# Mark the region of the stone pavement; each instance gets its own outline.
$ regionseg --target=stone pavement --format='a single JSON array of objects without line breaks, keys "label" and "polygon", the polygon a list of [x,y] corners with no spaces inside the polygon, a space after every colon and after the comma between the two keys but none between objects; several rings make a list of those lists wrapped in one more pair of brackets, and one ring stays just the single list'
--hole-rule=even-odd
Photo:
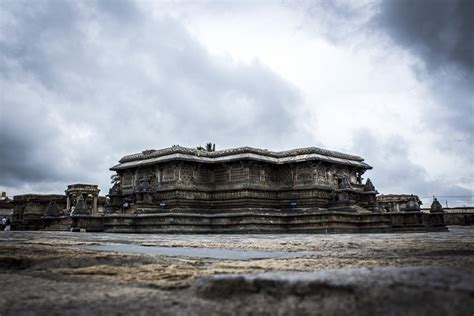
[{"label": "stone pavement", "polygon": [[[47,232],[0,232],[0,303],[2,315],[106,314],[181,315],[321,314],[330,315],[401,314],[434,315],[469,315],[473,314],[474,229],[470,227],[452,227],[449,232],[427,233],[319,235],[302,234],[286,235],[154,235]],[[193,257],[186,248],[264,252],[288,252],[298,255],[260,259],[238,258],[229,259]],[[108,246],[173,247],[182,250],[179,256],[156,254],[136,254],[124,252],[98,252],[85,249],[92,246]]]}]

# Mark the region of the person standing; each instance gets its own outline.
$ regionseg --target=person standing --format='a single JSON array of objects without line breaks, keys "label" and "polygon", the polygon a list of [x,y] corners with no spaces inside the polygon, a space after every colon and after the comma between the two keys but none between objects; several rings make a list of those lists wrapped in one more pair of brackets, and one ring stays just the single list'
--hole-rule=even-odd
[{"label": "person standing", "polygon": [[5,226],[4,231],[10,231],[11,229],[11,223],[10,218],[6,218],[5,222]]}]

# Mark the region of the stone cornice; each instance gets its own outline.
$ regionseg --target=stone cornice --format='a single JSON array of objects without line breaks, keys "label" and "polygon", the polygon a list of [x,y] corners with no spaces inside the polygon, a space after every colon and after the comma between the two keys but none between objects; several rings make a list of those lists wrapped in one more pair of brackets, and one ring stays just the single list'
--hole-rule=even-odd
[{"label": "stone cornice", "polygon": [[211,152],[176,145],[174,146],[157,150],[146,150],[140,153],[124,156],[119,161],[120,163],[159,157],[176,153],[186,154],[201,157],[210,157],[210,158],[241,154],[251,153],[274,158],[281,158],[307,154],[314,154],[314,153],[326,156],[358,161],[365,161],[362,157],[314,147],[301,148],[278,152],[250,147],[241,147],[215,151]]},{"label": "stone cornice", "polygon": [[203,150],[178,146],[173,146],[168,148],[156,150],[146,150],[140,153],[125,156],[120,159],[119,164],[111,168],[111,170],[117,170],[124,169],[174,160],[183,160],[207,163],[215,163],[246,159],[251,160],[264,161],[269,163],[280,164],[316,160],[326,161],[332,163],[355,166],[365,169],[371,169],[372,167],[365,163],[363,158],[356,156],[314,147],[302,148],[278,152],[248,147],[244,147],[210,152]]}]

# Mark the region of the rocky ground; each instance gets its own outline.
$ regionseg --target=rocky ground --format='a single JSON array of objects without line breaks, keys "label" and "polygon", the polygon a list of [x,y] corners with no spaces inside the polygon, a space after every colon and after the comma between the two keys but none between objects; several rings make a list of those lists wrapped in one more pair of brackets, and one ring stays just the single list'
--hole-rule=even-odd
[{"label": "rocky ground", "polygon": [[[392,234],[286,235],[155,235],[52,232],[0,232],[0,315],[31,315],[150,314],[173,315],[252,314],[285,315],[289,314],[354,315],[378,314],[447,315],[474,315],[474,227],[452,227],[449,232]],[[249,260],[245,258],[224,259],[186,256],[187,248],[244,250],[261,251],[264,258],[267,251],[291,253],[280,257]],[[185,254],[177,256],[107,252],[99,252],[85,249],[91,246],[118,246],[181,247]]]}]

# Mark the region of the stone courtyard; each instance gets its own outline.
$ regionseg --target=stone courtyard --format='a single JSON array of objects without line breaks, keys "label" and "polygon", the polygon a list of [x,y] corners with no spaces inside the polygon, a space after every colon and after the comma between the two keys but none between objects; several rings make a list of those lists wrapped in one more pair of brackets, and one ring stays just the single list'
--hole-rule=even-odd
[{"label": "stone courtyard", "polygon": [[448,232],[388,234],[347,234],[329,235],[297,234],[225,235],[125,234],[15,231],[2,233],[0,240],[0,280],[0,303],[2,315],[60,315],[118,314],[161,315],[265,314],[272,315],[305,314],[338,315],[345,314],[471,315],[474,310],[474,231],[471,227],[450,226]]}]

